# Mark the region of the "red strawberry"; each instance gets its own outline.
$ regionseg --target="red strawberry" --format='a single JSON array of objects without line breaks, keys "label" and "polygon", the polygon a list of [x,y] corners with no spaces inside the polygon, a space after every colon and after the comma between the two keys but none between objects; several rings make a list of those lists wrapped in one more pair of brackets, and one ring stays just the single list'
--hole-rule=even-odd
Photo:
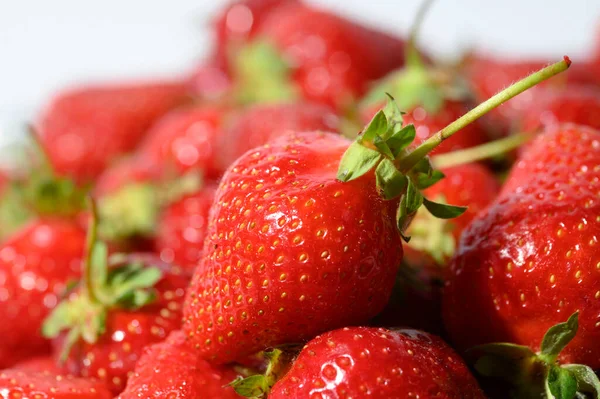
[{"label": "red strawberry", "polygon": [[218,178],[223,172],[215,167],[216,145],[216,140],[221,131],[221,125],[226,112],[225,107],[215,106],[201,106],[199,107],[174,111],[162,118],[149,130],[145,139],[141,144],[136,154],[140,158],[148,160],[166,171],[171,170],[177,174],[182,174],[196,168],[201,168],[207,178]]},{"label": "red strawberry", "polygon": [[16,398],[31,399],[45,398],[52,399],[111,399],[112,395],[101,382],[95,380],[76,378],[69,376],[54,375],[49,373],[37,373],[18,370],[5,370],[0,372],[0,397],[8,399]]},{"label": "red strawberry", "polygon": [[329,332],[315,338],[306,345],[285,377],[275,384],[268,399],[293,398],[297,399],[352,398],[361,398],[365,397],[398,399],[419,398],[485,398],[484,394],[460,357],[445,343],[438,337],[416,330],[389,330],[380,328],[353,327]]},{"label": "red strawberry", "polygon": [[13,369],[30,373],[41,373],[57,375],[64,374],[64,370],[63,370],[52,356],[38,356],[18,363],[11,368]]},{"label": "red strawberry", "polygon": [[95,222],[91,227],[84,279],[80,288],[72,293],[57,307],[44,324],[44,335],[50,338],[57,338],[57,353],[62,361],[68,360],[66,365],[69,372],[85,377],[95,377],[105,382],[112,392],[118,394],[125,386],[127,378],[146,346],[164,340],[170,332],[180,327],[181,306],[188,278],[169,265],[163,263],[151,255],[128,255],[108,257],[106,244],[95,241]]},{"label": "red strawberry", "polygon": [[56,172],[69,176],[80,182],[88,182],[95,178],[117,157],[134,149],[153,121],[166,112],[184,101],[186,96],[184,85],[177,83],[156,83],[132,85],[86,87],[62,93],[51,102],[38,122],[39,138]]},{"label": "red strawberry", "polygon": [[192,93],[194,94],[202,100],[209,101],[217,101],[224,97],[232,88],[232,83],[230,77],[223,67],[213,61],[211,61],[200,64],[189,79],[188,84]]},{"label": "red strawberry", "polygon": [[85,232],[77,225],[69,221],[58,219],[34,220],[21,229],[7,240],[0,248],[0,321],[0,337],[0,368],[5,368],[24,358],[49,351],[49,345],[41,336],[40,328],[45,317],[58,301],[68,282],[80,275],[80,264],[85,244]]},{"label": "red strawberry", "polygon": [[148,348],[138,362],[134,372],[128,381],[127,386],[117,399],[157,398],[155,399],[170,398],[192,399],[197,398],[226,399],[241,398],[229,387],[223,387],[230,382],[236,379],[237,375],[230,367],[214,366],[203,360],[197,358],[196,354],[186,344],[185,335],[180,331],[175,331],[165,341],[154,345]]},{"label": "red strawberry", "polygon": [[234,65],[234,77],[239,85],[241,99],[247,101],[267,101],[303,98],[307,100],[329,105],[342,111],[366,91],[369,82],[402,65],[404,61],[404,41],[363,26],[325,11],[296,2],[289,2],[273,10],[259,27],[254,41],[240,50]]},{"label": "red strawberry", "polygon": [[221,181],[210,216],[203,257],[189,289],[184,311],[184,330],[201,355],[218,363],[225,363],[274,345],[307,339],[324,330],[367,320],[382,309],[388,299],[402,252],[394,221],[394,204],[383,201],[374,189],[374,175],[369,175],[348,183],[342,183],[334,179],[339,160],[349,143],[343,138],[329,133],[306,133],[294,135],[247,153],[234,163]]},{"label": "red strawberry", "polygon": [[566,124],[557,126],[538,136],[515,165],[498,198],[487,210],[477,216],[463,233],[444,296],[444,317],[446,327],[452,339],[461,350],[480,344],[498,341],[510,341],[538,350],[545,331],[576,310],[580,312],[580,332],[560,356],[562,362],[589,364],[592,368],[600,368],[600,318],[600,284],[599,273],[597,200],[599,175],[596,165],[600,163],[600,132],[584,126]]},{"label": "red strawberry", "polygon": [[156,249],[163,261],[176,264],[183,268],[191,273],[200,261],[208,224],[208,216],[215,194],[216,186],[208,185],[195,193],[187,195],[166,207],[159,219],[156,238]]},{"label": "red strawberry", "polygon": [[230,2],[221,12],[217,17],[214,24],[214,28],[216,36],[216,47],[214,57],[218,65],[226,66],[232,51],[246,42],[253,37],[271,11],[279,6],[289,3],[295,3],[299,0],[235,0]]},{"label": "red strawberry", "polygon": [[533,93],[533,100],[525,112],[521,124],[521,131],[528,132],[536,132],[540,130],[545,126],[568,122],[589,126],[597,129],[600,128],[600,89],[588,86],[571,86],[565,90],[541,89]]},{"label": "red strawberry", "polygon": [[257,105],[245,109],[234,115],[228,127],[220,137],[218,156],[219,163],[224,171],[228,167],[239,157],[248,151],[294,131],[298,132],[305,131],[315,131],[319,130],[335,132],[339,130],[340,123],[338,117],[330,110],[324,106],[306,103],[297,103],[293,104]]}]

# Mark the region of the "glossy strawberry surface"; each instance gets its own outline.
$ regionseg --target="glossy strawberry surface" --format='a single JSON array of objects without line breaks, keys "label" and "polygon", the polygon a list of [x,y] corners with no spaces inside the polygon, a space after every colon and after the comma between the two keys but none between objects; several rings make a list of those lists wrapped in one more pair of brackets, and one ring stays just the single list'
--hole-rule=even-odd
[{"label": "glossy strawberry surface", "polygon": [[48,342],[42,338],[40,329],[44,319],[51,309],[55,307],[69,282],[79,277],[81,268],[81,259],[83,255],[85,242],[85,232],[74,222],[59,219],[33,220],[7,240],[0,248],[0,319],[4,322],[0,323],[0,368],[8,367],[24,358],[49,351]]},{"label": "glossy strawberry surface", "polygon": [[198,359],[195,351],[189,348],[185,341],[185,334],[180,331],[174,331],[164,342],[156,344],[148,348],[138,362],[134,372],[128,381],[126,389],[119,395],[119,399],[155,398],[160,399],[166,398],[193,399],[233,399],[242,397],[235,393],[231,387],[226,387],[227,384],[236,379],[237,375],[232,369],[226,366],[214,366],[202,359]]},{"label": "glossy strawberry surface", "polygon": [[496,201],[474,219],[463,234],[445,291],[444,300],[444,317],[446,327],[454,343],[462,350],[480,344],[491,342],[515,342],[538,350],[545,331],[576,311],[580,312],[578,334],[560,355],[560,360],[569,363],[582,363],[594,368],[600,367],[599,357],[600,327],[600,255],[598,241],[600,227],[597,213],[600,176],[600,132],[580,125],[565,124],[556,126],[537,137],[529,146],[515,165]]},{"label": "glossy strawberry surface", "polygon": [[345,183],[335,180],[339,161],[350,142],[331,133],[313,132],[292,135],[247,153],[231,166],[221,181],[210,216],[203,257],[189,288],[184,311],[184,330],[201,357],[220,363],[225,363],[274,345],[308,339],[322,331],[367,320],[379,312],[388,300],[402,255],[402,247],[395,223],[395,201],[384,202],[375,189],[373,174]]},{"label": "glossy strawberry surface", "polygon": [[442,398],[481,399],[485,397],[479,388],[476,381],[460,357],[438,337],[416,330],[390,330],[381,328],[352,327],[329,332],[319,336],[308,343],[304,348],[285,377],[274,386],[269,396],[270,399],[293,398],[297,399],[354,398],[387,398],[391,399],[418,398]]}]

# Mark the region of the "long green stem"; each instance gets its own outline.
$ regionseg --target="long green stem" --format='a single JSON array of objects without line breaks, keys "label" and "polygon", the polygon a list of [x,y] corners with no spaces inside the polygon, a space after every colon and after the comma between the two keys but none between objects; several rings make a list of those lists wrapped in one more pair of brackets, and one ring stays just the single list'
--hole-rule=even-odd
[{"label": "long green stem", "polygon": [[566,55],[563,60],[554,64],[548,66],[532,74],[498,93],[476,107],[432,136],[420,145],[400,161],[399,166],[400,171],[406,173],[435,148],[458,131],[500,105],[526,90],[568,69],[571,63],[569,58]]},{"label": "long green stem", "polygon": [[422,67],[423,63],[420,55],[417,49],[416,43],[417,37],[423,22],[428,11],[431,5],[435,0],[422,0],[422,2],[418,9],[412,26],[410,31],[409,38],[406,48],[406,64],[410,67]]},{"label": "long green stem", "polygon": [[86,256],[84,262],[82,263],[83,271],[82,275],[87,293],[92,302],[97,302],[98,300],[94,287],[92,285],[91,267],[94,247],[97,239],[98,212],[96,202],[90,197],[88,197],[88,202],[91,216],[91,220],[88,229],[86,247]]},{"label": "long green stem", "polygon": [[486,159],[503,154],[520,146],[531,138],[531,135],[521,133],[473,147],[433,156],[431,159],[433,165],[437,168],[446,168],[460,165]]}]

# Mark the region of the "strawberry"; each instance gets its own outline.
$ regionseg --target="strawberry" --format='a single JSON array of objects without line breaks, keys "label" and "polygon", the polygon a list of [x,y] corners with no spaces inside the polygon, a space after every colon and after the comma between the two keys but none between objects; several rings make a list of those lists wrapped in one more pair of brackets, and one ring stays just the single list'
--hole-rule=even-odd
[{"label": "strawberry", "polygon": [[179,200],[167,206],[159,218],[157,230],[155,248],[163,261],[176,264],[191,273],[200,261],[208,223],[208,216],[215,194],[216,186],[210,185],[203,187],[200,191],[185,196]]},{"label": "strawberry", "polygon": [[40,398],[57,399],[108,399],[113,398],[111,394],[100,381],[95,380],[76,378],[69,376],[54,375],[50,373],[39,373],[16,370],[8,370],[0,371],[0,396],[7,399],[10,398],[36,399]]},{"label": "strawberry", "polygon": [[542,129],[544,126],[568,122],[589,126],[597,129],[600,128],[600,119],[597,115],[600,110],[600,89],[588,86],[578,86],[572,85],[566,90],[541,89],[533,93],[533,100],[528,108],[524,112],[523,119],[520,124],[522,132],[536,132]]},{"label": "strawberry", "polygon": [[319,336],[309,342],[304,348],[285,377],[273,386],[269,399],[295,398],[360,398],[365,397],[398,399],[409,398],[485,398],[484,394],[462,360],[449,346],[436,336],[416,330],[390,330],[382,328],[354,327],[329,332]]},{"label": "strawberry", "polygon": [[5,368],[24,358],[49,351],[49,345],[41,336],[40,329],[44,318],[56,304],[65,287],[70,280],[78,277],[85,244],[85,232],[77,225],[72,222],[60,219],[45,219],[32,221],[6,240],[0,248],[0,317],[3,321],[0,325],[0,368]]},{"label": "strawberry", "polygon": [[[464,70],[476,100],[484,100],[523,76],[547,64],[546,60],[516,60],[510,61],[485,55],[475,55],[468,58]],[[495,129],[501,132],[509,130],[514,127],[514,121],[519,119],[523,112],[527,110],[530,105],[534,104],[534,99],[542,97],[533,94],[540,88],[536,88],[518,99],[500,108],[489,115],[489,119]],[[572,68],[568,74],[564,74],[561,78],[548,81],[543,85],[558,88],[569,88],[572,84],[600,86],[600,75],[595,74],[593,66],[585,63],[580,63]]]},{"label": "strawberry", "polygon": [[158,121],[148,132],[145,139],[140,145],[136,155],[146,159],[163,169],[172,170],[177,174],[183,174],[195,168],[201,168],[207,178],[218,178],[223,172],[215,166],[216,146],[216,140],[221,131],[221,125],[227,110],[221,106],[201,106],[198,107],[173,111]]},{"label": "strawberry", "polygon": [[215,53],[213,57],[218,65],[226,66],[231,53],[250,39],[253,38],[264,21],[272,10],[284,4],[300,2],[297,0],[236,0],[230,2],[219,14],[214,22],[214,29],[216,36],[216,46]]},{"label": "strawberry", "polygon": [[39,139],[56,172],[71,177],[80,182],[87,183],[96,177],[116,158],[134,149],[152,122],[170,109],[185,101],[186,93],[184,85],[179,83],[154,83],[133,85],[84,87],[62,93],[50,103],[38,121]]},{"label": "strawberry", "polygon": [[236,159],[248,151],[294,131],[314,131],[318,130],[336,132],[340,126],[339,118],[330,110],[324,106],[307,103],[295,103],[293,104],[258,105],[251,106],[233,115],[224,133],[220,137],[219,143],[218,160],[223,170],[230,166]]},{"label": "strawberry", "polygon": [[33,373],[43,373],[48,374],[59,375],[64,374],[64,371],[56,361],[51,355],[40,356],[34,357],[18,363],[11,367],[13,369]]},{"label": "strawberry", "polygon": [[403,126],[401,112],[392,102],[376,115],[353,144],[335,134],[320,132],[295,133],[246,153],[234,163],[222,178],[210,213],[202,260],[196,269],[186,297],[183,328],[199,355],[216,363],[227,363],[271,346],[304,340],[326,330],[367,321],[381,311],[389,298],[402,253],[400,235],[409,240],[404,233],[419,207],[423,205],[435,216],[448,219],[459,215],[466,209],[434,202],[424,198],[420,191],[441,178],[439,171],[434,171],[425,155],[469,122],[531,86],[569,68],[569,59],[562,60],[523,80],[410,151],[406,150],[416,135],[414,125]]},{"label": "strawberry", "polygon": [[[247,153],[236,161],[222,179],[209,218],[203,258],[195,273],[184,307],[184,330],[200,355],[220,363],[225,363],[274,345],[306,339],[333,326],[341,326],[368,319],[380,311],[388,299],[402,251],[395,225],[393,203],[388,204],[373,190],[374,175],[346,184],[334,180],[339,159],[348,145],[347,139],[328,133],[300,133]],[[304,304],[310,304],[312,312],[303,313]],[[360,307],[347,311],[354,303],[361,303]],[[338,212],[342,203],[346,212]]]},{"label": "strawberry", "polygon": [[96,377],[105,382],[113,393],[118,394],[125,386],[128,374],[133,371],[136,362],[146,346],[163,340],[172,331],[180,328],[181,306],[188,278],[177,269],[165,264],[152,255],[137,254],[108,257],[107,248],[104,243],[95,240],[95,220],[90,228],[86,261],[84,265],[84,277],[81,286],[60,303],[44,323],[43,330],[45,337],[56,338],[57,347],[56,354],[70,373],[84,377]]},{"label": "strawberry", "polygon": [[536,138],[526,150],[511,172],[499,196],[486,210],[475,217],[462,235],[444,294],[444,322],[453,342],[462,350],[480,344],[499,341],[507,341],[529,346],[533,350],[539,350],[544,331],[578,309],[580,313],[580,327],[578,335],[559,357],[562,362],[586,364],[593,368],[600,368],[600,334],[598,314],[600,314],[600,284],[597,276],[600,257],[597,253],[597,182],[600,178],[596,165],[600,162],[600,132],[580,125],[565,124],[553,127]]},{"label": "strawberry", "polygon": [[240,398],[231,387],[223,387],[238,376],[230,367],[214,366],[202,359],[198,359],[194,352],[186,345],[185,336],[180,330],[171,333],[165,341],[149,347],[137,363],[135,371],[129,379],[126,388],[117,399],[160,398],[191,398],[231,399]]},{"label": "strawberry", "polygon": [[302,99],[328,105],[342,111],[364,93],[369,83],[403,64],[404,41],[384,33],[368,28],[325,11],[297,2],[288,2],[271,11],[258,28],[255,39],[239,50],[231,66],[233,78],[238,86],[238,97],[243,101],[272,101]]}]

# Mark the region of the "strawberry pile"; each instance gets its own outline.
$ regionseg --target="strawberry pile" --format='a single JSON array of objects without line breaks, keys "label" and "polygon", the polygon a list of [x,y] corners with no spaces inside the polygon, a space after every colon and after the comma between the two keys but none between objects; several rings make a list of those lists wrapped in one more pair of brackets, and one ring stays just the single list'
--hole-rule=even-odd
[{"label": "strawberry pile", "polygon": [[600,398],[600,180],[600,54],[574,63],[566,56],[560,61],[522,59],[509,61],[473,52],[454,64],[438,63],[416,45],[420,13],[409,38],[398,38],[297,0],[235,0],[220,12],[214,24],[215,45],[207,59],[188,76],[170,81],[81,87],[58,94],[32,123],[28,162],[0,175],[0,398],[234,399],[243,397],[280,399],[423,398]]}]

